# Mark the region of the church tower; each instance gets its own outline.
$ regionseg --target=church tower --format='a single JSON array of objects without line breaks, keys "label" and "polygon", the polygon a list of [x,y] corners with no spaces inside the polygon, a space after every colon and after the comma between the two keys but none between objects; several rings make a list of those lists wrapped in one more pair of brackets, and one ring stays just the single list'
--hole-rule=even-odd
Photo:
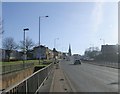
[{"label": "church tower", "polygon": [[72,55],[71,52],[71,45],[69,43],[69,47],[68,54],[70,57]]}]

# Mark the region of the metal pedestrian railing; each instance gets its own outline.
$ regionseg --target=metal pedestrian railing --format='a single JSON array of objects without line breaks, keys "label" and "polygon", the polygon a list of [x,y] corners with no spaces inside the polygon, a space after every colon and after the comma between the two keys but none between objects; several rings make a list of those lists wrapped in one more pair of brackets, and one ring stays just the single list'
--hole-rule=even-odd
[{"label": "metal pedestrian railing", "polygon": [[29,94],[29,93],[33,94],[37,94],[38,89],[40,89],[40,88],[43,83],[43,82],[50,73],[52,69],[53,65],[53,63],[50,64],[44,68],[43,68],[40,70],[39,70],[33,74],[22,81],[14,86],[3,91],[2,94],[19,94],[20,93],[25,94]]}]

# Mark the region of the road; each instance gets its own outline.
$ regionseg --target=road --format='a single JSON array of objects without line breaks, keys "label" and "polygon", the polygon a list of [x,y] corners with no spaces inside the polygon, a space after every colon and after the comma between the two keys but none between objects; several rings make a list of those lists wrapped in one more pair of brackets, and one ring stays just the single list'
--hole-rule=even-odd
[{"label": "road", "polygon": [[66,75],[70,81],[70,82],[74,88],[76,92],[118,92],[118,69],[111,68],[107,67],[100,66],[89,64],[83,63],[80,65],[74,65],[69,63],[71,62],[65,61],[61,61],[60,64],[61,67],[64,71]]}]

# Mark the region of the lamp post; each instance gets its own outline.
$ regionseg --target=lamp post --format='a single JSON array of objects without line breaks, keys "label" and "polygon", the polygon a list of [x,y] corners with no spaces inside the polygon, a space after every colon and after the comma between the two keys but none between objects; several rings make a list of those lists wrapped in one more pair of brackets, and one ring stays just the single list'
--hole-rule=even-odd
[{"label": "lamp post", "polygon": [[54,49],[56,46],[56,40],[59,40],[59,38],[55,38],[54,41]]},{"label": "lamp post", "polygon": [[25,31],[28,31],[29,29],[30,28],[25,28],[24,30],[23,28],[24,34],[23,38],[24,50],[24,56],[23,63],[24,63],[23,66],[25,64],[26,56],[26,46],[25,35]]},{"label": "lamp post", "polygon": [[103,39],[99,39],[103,41],[103,45],[105,45],[105,40]]},{"label": "lamp post", "polygon": [[56,62],[56,56],[57,50],[55,49],[56,45],[56,40],[59,40],[59,38],[55,38],[54,41],[54,59],[55,61],[53,62]]},{"label": "lamp post", "polygon": [[46,18],[50,16],[39,16],[39,65],[40,63],[40,26],[41,18]]},{"label": "lamp post", "polygon": [[94,44],[90,44],[92,49],[91,49],[93,52],[94,48]]}]

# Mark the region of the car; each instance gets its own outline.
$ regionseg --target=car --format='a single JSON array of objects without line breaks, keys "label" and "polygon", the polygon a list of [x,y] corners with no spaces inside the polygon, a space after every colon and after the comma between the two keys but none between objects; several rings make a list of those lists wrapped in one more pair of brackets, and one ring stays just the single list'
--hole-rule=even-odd
[{"label": "car", "polygon": [[74,65],[81,64],[81,60],[75,60]]}]

